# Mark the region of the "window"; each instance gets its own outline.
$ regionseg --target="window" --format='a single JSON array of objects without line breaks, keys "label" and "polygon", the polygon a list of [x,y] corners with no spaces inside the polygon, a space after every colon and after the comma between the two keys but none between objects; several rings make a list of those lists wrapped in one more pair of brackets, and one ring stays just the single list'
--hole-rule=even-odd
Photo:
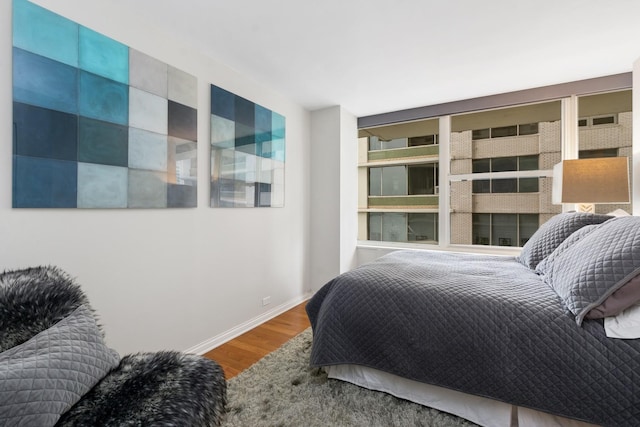
[{"label": "window", "polygon": [[437,235],[438,231],[438,215],[434,213],[409,213],[387,212],[370,212],[368,218],[369,240],[376,241],[401,242],[412,242],[423,243],[428,242],[435,243],[438,239]]},{"label": "window", "polygon": [[578,120],[578,126],[580,127],[595,126],[611,124],[617,124],[617,115],[607,115],[605,116],[600,116],[594,117],[582,118]]},{"label": "window", "polygon": [[510,137],[521,135],[532,135],[538,133],[538,123],[529,123],[525,124],[504,126],[490,128],[478,129],[472,131],[472,140],[495,138]]},{"label": "window", "polygon": [[385,150],[400,149],[419,146],[430,145],[438,145],[438,137],[437,133],[432,135],[426,135],[407,137],[397,138],[385,140],[375,136],[369,137],[369,151]]},{"label": "window", "polygon": [[482,193],[533,193],[539,191],[539,182],[538,178],[512,178],[508,179],[476,180],[472,182],[473,193],[479,194]]},{"label": "window", "polygon": [[491,188],[491,180],[473,180],[472,183],[472,189],[473,193],[490,193],[492,192]]},{"label": "window", "polygon": [[502,246],[523,246],[535,232],[539,225],[539,215],[535,214],[509,214],[483,213],[481,214],[473,214],[473,244],[481,245]]},{"label": "window", "polygon": [[[481,179],[473,180],[472,189],[473,193],[519,193],[538,192],[539,188],[539,182],[538,178],[511,178],[507,179]],[[511,171],[526,171],[538,169],[538,155],[533,156],[509,157],[499,158],[477,159],[472,160],[472,173],[500,172]]]},{"label": "window", "polygon": [[359,239],[363,240],[428,244],[438,244],[439,176],[439,118],[375,128],[361,131],[359,142],[360,157],[359,172]]},{"label": "window", "polygon": [[543,221],[561,211],[561,206],[551,204],[551,170],[561,159],[561,146],[560,142],[562,109],[560,100],[543,103],[461,114],[451,118],[449,191],[450,197],[449,230],[451,244],[504,246],[518,247],[530,237],[529,229],[537,230],[539,220]]},{"label": "window", "polygon": [[408,138],[408,146],[412,147],[413,146],[430,145],[434,145],[438,144],[438,135],[428,135],[424,136],[412,137]]},{"label": "window", "polygon": [[[542,223],[563,210],[562,206],[553,204],[551,198],[554,165],[563,160],[563,155],[584,158],[619,156],[632,157],[632,104],[631,89],[616,92],[592,94],[547,101],[535,100],[531,103],[487,110],[461,110],[441,117],[397,123],[397,113],[389,117],[389,124],[361,130],[359,176],[359,239],[375,241],[429,243],[445,247],[451,245],[476,245],[516,247],[524,245]],[[572,140],[563,148],[560,137],[566,129],[562,121],[564,116],[578,121],[578,140]],[[631,205],[596,205],[596,212],[605,213],[618,208],[631,212]],[[446,182],[439,182],[439,172],[445,168]],[[439,130],[450,129],[447,135],[438,135]],[[437,234],[446,229],[447,236]],[[573,108],[562,108],[565,103]]]},{"label": "window", "polygon": [[423,165],[407,165],[380,167],[373,167],[369,168],[369,196],[395,196],[418,195],[436,194],[436,190],[438,185],[438,171],[437,164],[427,164]]},{"label": "window", "polygon": [[[367,223],[368,230],[367,239],[374,241],[429,243],[437,243],[438,213],[415,212],[416,210],[437,209],[438,191],[438,163],[426,163],[368,168],[369,183]],[[393,210],[393,212],[383,212],[386,210]]]},{"label": "window", "polygon": [[534,193],[539,191],[539,178],[519,178],[518,181],[518,193]]},{"label": "window", "polygon": [[584,150],[579,150],[579,158],[582,159],[593,158],[614,157],[618,157],[618,148],[612,148],[608,149]]},{"label": "window", "polygon": [[376,137],[369,138],[370,150],[383,150],[392,149],[405,148],[407,145],[406,139],[402,138],[387,140],[383,140]]},{"label": "window", "polygon": [[532,123],[528,124],[523,124],[519,125],[519,135],[530,135],[537,134],[538,132],[538,123]]},{"label": "window", "polygon": [[595,126],[607,124],[615,124],[615,117],[613,116],[605,116],[603,117],[596,117],[592,118],[592,125]]},{"label": "window", "polygon": [[510,157],[495,158],[473,159],[472,162],[472,173],[495,172],[526,170],[538,170],[538,155],[532,155],[534,156]]},{"label": "window", "polygon": [[499,179],[491,180],[491,193],[517,193],[517,179]]},{"label": "window", "polygon": [[382,172],[381,185],[382,191],[381,195],[407,195],[407,181],[406,166],[393,166],[391,167],[382,168]]},{"label": "window", "polygon": [[408,166],[408,195],[414,195],[437,194],[436,190],[438,187],[438,169],[437,164],[429,164],[423,165]]},{"label": "window", "polygon": [[416,242],[425,241],[437,242],[438,224],[438,215],[431,213],[407,213],[408,227],[408,241],[412,242],[412,241]]},{"label": "window", "polygon": [[518,170],[523,171],[539,170],[539,155],[534,155],[532,156],[522,156],[518,157],[518,166],[519,164]]},{"label": "window", "polygon": [[513,171],[517,170],[517,158],[513,157],[505,157],[503,158],[497,158],[491,159],[491,171],[496,172]]},{"label": "window", "polygon": [[473,130],[472,134],[472,138],[473,140],[482,139],[489,139],[491,134],[489,127],[485,129]]},{"label": "window", "polygon": [[406,166],[388,166],[390,167],[370,168],[369,171],[369,196],[375,196],[406,195],[407,193]]},{"label": "window", "polygon": [[504,137],[517,136],[518,134],[517,130],[517,126],[513,125],[515,126],[508,126],[493,128],[491,130],[491,138],[497,138]]}]

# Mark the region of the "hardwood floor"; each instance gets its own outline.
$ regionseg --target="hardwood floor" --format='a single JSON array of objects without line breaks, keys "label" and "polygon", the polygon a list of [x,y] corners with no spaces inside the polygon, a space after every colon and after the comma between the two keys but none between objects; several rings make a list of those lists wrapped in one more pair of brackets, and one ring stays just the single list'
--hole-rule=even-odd
[{"label": "hardwood floor", "polygon": [[214,360],[223,368],[227,380],[232,378],[255,363],[263,357],[282,346],[289,340],[308,328],[310,324],[305,309],[306,301],[297,306],[218,347],[208,352],[204,356]]}]

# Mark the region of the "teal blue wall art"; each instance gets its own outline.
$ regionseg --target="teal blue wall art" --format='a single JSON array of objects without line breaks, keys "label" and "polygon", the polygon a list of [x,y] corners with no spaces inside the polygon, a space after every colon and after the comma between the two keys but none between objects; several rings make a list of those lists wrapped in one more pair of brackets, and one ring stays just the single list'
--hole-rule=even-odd
[{"label": "teal blue wall art", "polygon": [[284,207],[285,134],[285,117],[279,114],[216,86],[211,86],[211,207]]},{"label": "teal blue wall art", "polygon": [[180,208],[196,206],[197,146],[197,79],[191,75],[26,0],[13,0],[13,208]]}]

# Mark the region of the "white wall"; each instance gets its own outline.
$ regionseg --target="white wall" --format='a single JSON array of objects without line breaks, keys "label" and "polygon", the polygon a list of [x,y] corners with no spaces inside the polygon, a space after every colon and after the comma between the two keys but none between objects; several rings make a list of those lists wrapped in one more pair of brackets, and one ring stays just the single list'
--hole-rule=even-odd
[{"label": "white wall", "polygon": [[355,255],[357,239],[357,122],[356,118],[339,106],[315,111],[311,113],[311,215],[311,288],[315,292],[324,284],[337,275],[355,266]]},{"label": "white wall", "polygon": [[[187,349],[229,333],[302,300],[309,291],[309,219],[310,117],[306,110],[256,82],[176,42],[171,35],[141,24],[138,16],[116,16],[103,6],[81,0],[39,0],[35,2],[71,19],[196,76],[199,80],[198,131],[198,208],[149,210],[11,209],[12,158],[11,1],[3,0],[0,4],[0,222],[0,270],[47,264],[59,266],[77,278],[100,316],[110,345],[122,353],[145,350],[170,349]],[[287,134],[285,208],[213,209],[208,207],[209,175],[209,86],[211,82],[286,116]],[[271,296],[271,305],[262,308],[262,299]]]},{"label": "white wall", "polygon": [[[640,131],[638,131],[638,125],[634,125],[634,130],[632,136],[632,153],[633,153],[631,162],[633,182],[632,183],[632,213],[637,216],[640,215],[640,184],[638,177],[640,177]],[[632,90],[632,103],[633,124],[640,124],[640,90]],[[632,84],[633,88],[640,88],[640,58],[633,63],[633,82]]]},{"label": "white wall", "polygon": [[356,267],[356,249],[358,233],[358,137],[357,118],[352,114],[341,108],[340,115],[340,193],[340,274]]}]

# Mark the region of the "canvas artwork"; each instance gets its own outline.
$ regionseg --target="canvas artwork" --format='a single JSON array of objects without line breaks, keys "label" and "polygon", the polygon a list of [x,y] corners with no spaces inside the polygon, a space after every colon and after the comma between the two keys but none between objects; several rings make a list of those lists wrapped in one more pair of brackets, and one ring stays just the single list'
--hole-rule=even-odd
[{"label": "canvas artwork", "polygon": [[284,207],[285,132],[285,117],[279,114],[216,86],[211,85],[211,207]]},{"label": "canvas artwork", "polygon": [[176,208],[196,206],[197,101],[197,79],[191,75],[25,0],[13,0],[13,208]]}]

